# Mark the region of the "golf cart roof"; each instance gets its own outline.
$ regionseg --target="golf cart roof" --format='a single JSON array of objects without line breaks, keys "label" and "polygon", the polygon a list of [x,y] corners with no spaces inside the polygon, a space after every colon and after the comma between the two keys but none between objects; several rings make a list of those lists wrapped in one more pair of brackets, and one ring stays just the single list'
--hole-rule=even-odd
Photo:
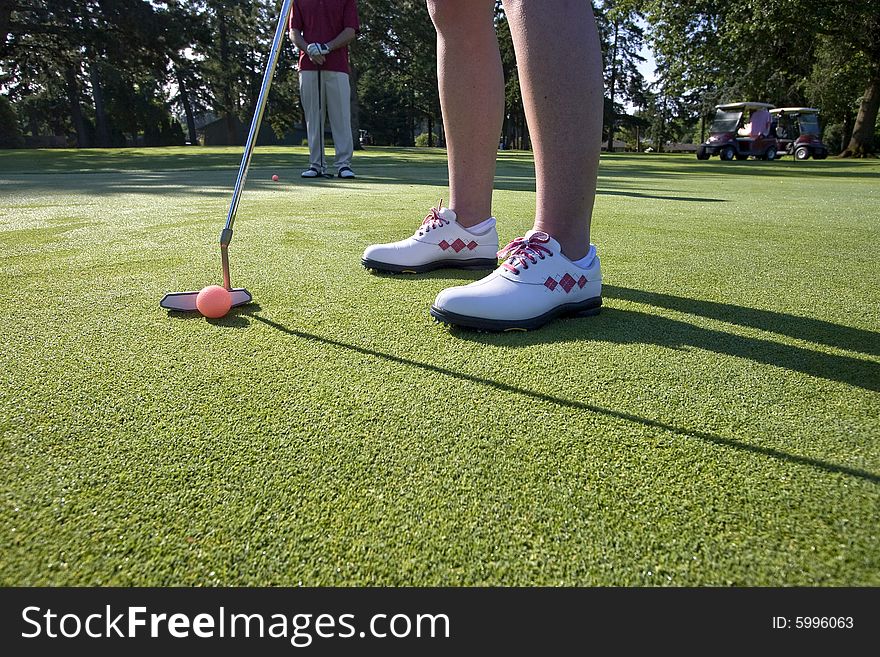
[{"label": "golf cart roof", "polygon": [[774,105],[766,103],[756,102],[741,102],[737,103],[733,103],[718,105],[714,108],[726,111],[737,110],[742,110],[771,109],[775,107]]},{"label": "golf cart roof", "polygon": [[818,114],[819,110],[815,108],[801,107],[784,107],[780,108],[771,110],[771,114],[792,114],[813,113]]}]

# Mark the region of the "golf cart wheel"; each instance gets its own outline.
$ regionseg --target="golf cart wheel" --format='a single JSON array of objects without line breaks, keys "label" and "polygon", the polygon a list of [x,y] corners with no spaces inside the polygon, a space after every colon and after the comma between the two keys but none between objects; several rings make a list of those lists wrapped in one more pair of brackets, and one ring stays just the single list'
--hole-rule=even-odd
[{"label": "golf cart wheel", "polygon": [[740,154],[738,152],[735,156],[736,160],[741,161],[746,160],[748,159],[748,155],[744,154]]},{"label": "golf cart wheel", "polygon": [[733,147],[728,145],[722,148],[719,153],[720,159],[724,161],[729,161],[733,160],[735,155],[735,151]]},{"label": "golf cart wheel", "polygon": [[766,151],[763,159],[768,161],[772,161],[776,159],[777,155],[777,149],[771,145]]},{"label": "golf cart wheel", "polygon": [[698,160],[708,160],[710,156],[705,147],[701,145],[697,148],[696,156]]},{"label": "golf cart wheel", "polygon": [[798,160],[808,160],[810,153],[808,148],[804,146],[800,146],[795,151],[795,158]]}]

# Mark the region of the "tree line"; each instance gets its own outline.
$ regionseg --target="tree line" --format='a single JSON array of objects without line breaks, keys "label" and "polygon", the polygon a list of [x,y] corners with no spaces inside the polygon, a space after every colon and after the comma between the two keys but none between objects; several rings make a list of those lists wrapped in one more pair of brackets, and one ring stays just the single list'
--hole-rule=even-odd
[{"label": "tree line", "polygon": [[[0,0],[0,147],[65,143],[79,147],[150,146],[198,143],[200,126],[210,117],[221,125],[228,143],[239,143],[255,106],[281,0]],[[701,141],[705,119],[715,104],[743,100],[767,101],[779,105],[807,105],[821,108],[831,149],[853,155],[870,154],[877,145],[877,117],[880,106],[880,4],[874,0],[593,0],[602,42],[606,95],[603,139],[611,150],[618,139],[636,146],[647,140],[660,151],[665,143]],[[362,29],[351,49],[353,130],[364,130],[377,145],[443,145],[442,118],[436,84],[434,33],[423,0],[358,0]],[[504,126],[499,139],[506,148],[530,148],[512,41],[500,1],[495,16],[506,81]],[[287,42],[281,53],[264,120],[279,137],[302,122],[294,48]],[[647,46],[653,51],[657,66],[650,81],[644,77],[642,51]]]}]

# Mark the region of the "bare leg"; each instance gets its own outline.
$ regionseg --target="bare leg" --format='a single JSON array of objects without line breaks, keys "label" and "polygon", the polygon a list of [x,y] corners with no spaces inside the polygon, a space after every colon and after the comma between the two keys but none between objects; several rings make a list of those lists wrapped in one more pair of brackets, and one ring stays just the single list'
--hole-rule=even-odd
[{"label": "bare leg", "polygon": [[447,143],[450,190],[449,207],[457,213],[459,223],[467,228],[487,219],[491,214],[496,155],[503,120],[504,88],[502,64],[493,22],[494,0],[428,0],[427,5],[437,33],[439,91]]},{"label": "bare leg", "polygon": [[537,195],[535,229],[547,232],[560,243],[563,253],[572,260],[582,258],[588,252],[590,223],[595,195],[601,138],[603,103],[603,85],[600,43],[590,4],[584,0],[503,0],[514,43],[525,110],[535,157]]}]

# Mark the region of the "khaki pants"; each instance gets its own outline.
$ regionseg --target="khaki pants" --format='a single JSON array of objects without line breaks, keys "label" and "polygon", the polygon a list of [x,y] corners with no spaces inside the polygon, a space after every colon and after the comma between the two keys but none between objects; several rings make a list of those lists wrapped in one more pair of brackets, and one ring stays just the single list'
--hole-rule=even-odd
[{"label": "khaki pants", "polygon": [[329,117],[335,150],[335,168],[350,167],[353,153],[353,140],[351,130],[350,107],[350,86],[348,74],[334,71],[320,71],[321,98],[319,103],[318,82],[318,71],[300,71],[299,76],[301,99],[306,120],[310,157],[310,165],[323,173],[326,167],[323,150],[322,130],[324,123],[320,110],[322,106]]}]

